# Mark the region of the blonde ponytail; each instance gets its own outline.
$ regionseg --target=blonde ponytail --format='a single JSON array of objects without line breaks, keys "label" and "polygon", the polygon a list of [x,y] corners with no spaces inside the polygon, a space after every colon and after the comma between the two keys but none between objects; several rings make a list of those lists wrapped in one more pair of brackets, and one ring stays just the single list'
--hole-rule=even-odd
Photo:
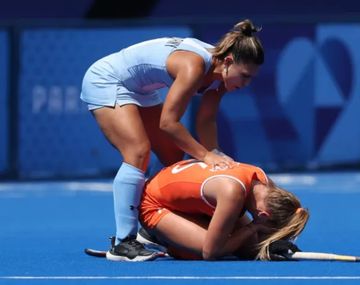
[{"label": "blonde ponytail", "polygon": [[271,180],[269,186],[269,195],[266,202],[270,213],[269,222],[276,230],[273,234],[271,234],[259,244],[259,251],[256,259],[265,260],[270,260],[269,251],[269,247],[272,242],[282,239],[295,239],[303,230],[309,218],[309,211],[302,207],[297,197],[293,194],[276,186]]}]

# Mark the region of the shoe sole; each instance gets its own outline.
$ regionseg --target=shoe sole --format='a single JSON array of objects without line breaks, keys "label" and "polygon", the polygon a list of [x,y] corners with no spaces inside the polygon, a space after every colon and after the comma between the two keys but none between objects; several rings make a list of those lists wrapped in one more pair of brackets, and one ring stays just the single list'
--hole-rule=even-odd
[{"label": "shoe sole", "polygon": [[112,255],[110,251],[107,251],[106,254],[106,259],[113,261],[118,261],[135,262],[150,261],[155,259],[159,257],[164,257],[165,255],[164,253],[160,252],[154,252],[153,254],[146,256],[136,256],[135,258],[131,259],[125,256]]}]

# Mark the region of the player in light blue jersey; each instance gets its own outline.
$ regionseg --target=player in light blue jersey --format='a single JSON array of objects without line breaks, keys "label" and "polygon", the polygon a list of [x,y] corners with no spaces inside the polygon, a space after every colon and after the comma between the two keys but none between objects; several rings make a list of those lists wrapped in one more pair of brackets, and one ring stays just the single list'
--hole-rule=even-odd
[{"label": "player in light blue jersey", "polygon": [[[257,73],[264,60],[264,52],[259,39],[253,34],[259,31],[249,19],[238,23],[214,46],[193,38],[160,38],[139,43],[107,56],[94,63],[87,71],[83,80],[81,99],[87,103],[99,126],[110,143],[119,151],[123,158],[123,162],[116,175],[113,184],[116,227],[116,240],[107,254],[109,260],[139,261],[150,260],[155,257],[154,253],[146,249],[135,239],[138,227],[138,209],[145,179],[144,174],[147,168],[151,149],[165,166],[182,159],[185,153],[214,167],[232,167],[233,160],[219,151],[217,136],[216,116],[222,96],[227,92],[246,86]],[[197,114],[196,125],[198,140],[179,122],[194,94],[201,94],[202,98]],[[170,87],[163,103],[157,90],[165,86]]]}]

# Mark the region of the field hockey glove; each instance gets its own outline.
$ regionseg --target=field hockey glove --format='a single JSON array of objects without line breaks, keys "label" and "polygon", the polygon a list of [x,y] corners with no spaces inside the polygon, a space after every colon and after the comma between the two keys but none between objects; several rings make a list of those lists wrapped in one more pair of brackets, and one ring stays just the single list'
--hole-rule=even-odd
[{"label": "field hockey glove", "polygon": [[297,245],[290,241],[286,240],[279,240],[270,244],[269,248],[270,260],[275,261],[287,261],[291,260],[288,255],[294,254],[293,253],[301,251],[298,247]]}]

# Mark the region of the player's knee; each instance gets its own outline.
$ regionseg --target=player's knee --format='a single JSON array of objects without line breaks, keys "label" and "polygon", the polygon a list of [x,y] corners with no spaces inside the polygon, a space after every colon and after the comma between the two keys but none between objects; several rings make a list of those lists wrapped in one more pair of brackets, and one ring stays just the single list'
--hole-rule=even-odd
[{"label": "player's knee", "polygon": [[130,152],[129,150],[129,154],[133,159],[143,161],[141,160],[145,160],[149,157],[151,149],[151,145],[149,141],[148,140],[140,142],[132,144],[134,145],[129,146]]}]

